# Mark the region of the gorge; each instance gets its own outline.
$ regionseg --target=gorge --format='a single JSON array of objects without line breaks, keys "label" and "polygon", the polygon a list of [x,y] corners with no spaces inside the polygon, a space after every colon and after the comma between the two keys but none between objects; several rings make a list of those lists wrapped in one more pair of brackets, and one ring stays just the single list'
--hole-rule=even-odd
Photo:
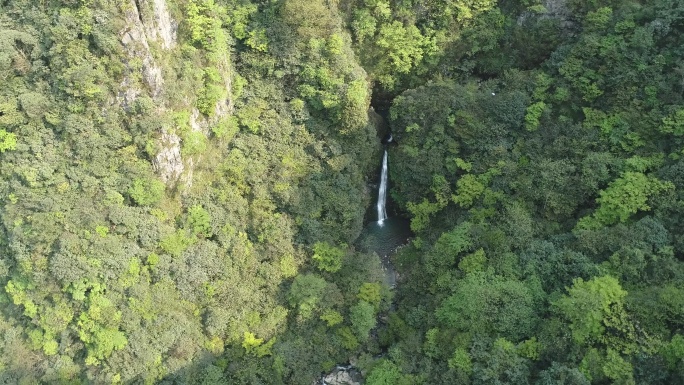
[{"label": "gorge", "polygon": [[684,100],[684,2],[675,0],[54,0],[4,0],[0,7],[0,384],[88,384],[309,385],[318,378],[363,380],[366,385],[456,384],[461,385],[664,385],[684,383]]}]

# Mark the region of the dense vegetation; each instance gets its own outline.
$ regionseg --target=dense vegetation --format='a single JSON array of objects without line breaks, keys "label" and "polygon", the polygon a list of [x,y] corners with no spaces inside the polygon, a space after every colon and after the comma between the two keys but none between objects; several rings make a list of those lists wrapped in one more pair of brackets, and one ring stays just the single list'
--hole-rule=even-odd
[{"label": "dense vegetation", "polygon": [[[1,363],[3,383],[105,383],[156,382],[164,379],[203,383],[308,382],[321,371],[343,361],[366,339],[386,293],[378,283],[382,280],[378,257],[359,254],[348,248],[361,229],[365,208],[370,201],[365,178],[375,164],[370,160],[379,147],[367,115],[369,95],[364,72],[354,61],[348,38],[334,12],[322,5],[314,10],[321,29],[307,30],[300,3],[261,5],[237,2],[189,1],[167,4],[172,17],[179,20],[176,45],[164,48],[162,39],[144,41],[130,41],[140,17],[147,23],[157,3],[114,1],[35,2],[26,0],[2,3],[2,85],[0,109],[2,173],[2,322]],[[164,184],[154,172],[158,153],[172,150],[168,137],[179,137],[185,172]],[[161,71],[162,87],[148,81],[154,66]]]},{"label": "dense vegetation", "polygon": [[[108,383],[309,384],[321,373],[350,360],[365,373],[367,384],[684,384],[684,38],[684,5],[678,1],[538,0],[167,0],[0,1],[0,342],[0,383]],[[415,238],[393,258],[401,278],[396,291],[385,286],[379,258],[353,246],[362,228],[381,151],[375,115],[368,112],[372,89],[380,105],[388,104],[395,145],[389,146],[391,198],[410,221]]]}]

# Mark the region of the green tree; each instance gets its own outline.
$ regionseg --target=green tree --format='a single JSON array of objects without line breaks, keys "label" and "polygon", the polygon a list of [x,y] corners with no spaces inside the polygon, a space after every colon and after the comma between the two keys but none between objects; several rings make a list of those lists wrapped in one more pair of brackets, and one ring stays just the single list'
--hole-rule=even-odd
[{"label": "green tree", "polygon": [[360,301],[350,309],[350,319],[354,331],[357,337],[362,340],[366,340],[370,331],[376,324],[376,316],[374,306],[364,301]]},{"label": "green tree", "polygon": [[546,105],[542,100],[533,104],[527,108],[525,119],[525,128],[529,131],[533,131],[538,129],[540,123],[540,119],[546,107]]},{"label": "green tree", "polygon": [[464,222],[455,227],[451,230],[443,233],[441,235],[430,252],[426,254],[424,258],[426,271],[434,274],[449,268],[453,267],[456,263],[459,254],[471,250],[473,246],[473,240],[471,234],[472,225],[468,222]]},{"label": "green tree", "polygon": [[447,298],[437,309],[435,313],[439,321],[444,325],[460,332],[471,333],[480,333],[504,336],[512,340],[518,340],[526,336],[530,336],[537,321],[533,292],[522,283],[514,280],[509,280],[482,272],[473,272],[457,283],[452,295]]},{"label": "green tree", "polygon": [[3,129],[0,129],[0,153],[4,152],[8,150],[15,150],[17,142],[16,134],[7,131]]},{"label": "green tree", "polygon": [[680,367],[684,361],[684,337],[680,334],[675,334],[672,338],[670,342],[666,344],[661,348],[660,353],[665,359],[667,363],[669,368],[673,370],[678,367]]},{"label": "green tree", "polygon": [[448,361],[448,366],[453,369],[461,371],[468,375],[472,374],[472,360],[470,356],[466,350],[462,348],[457,348],[454,352],[452,356]]},{"label": "green tree", "polygon": [[364,8],[360,10],[355,11],[354,15],[354,19],[351,25],[352,29],[357,40],[361,43],[365,40],[374,36],[376,32],[377,28],[377,20],[373,16],[369,10]]},{"label": "green tree", "polygon": [[457,182],[457,193],[452,196],[452,200],[461,207],[468,208],[473,205],[474,201],[480,197],[484,192],[486,188],[485,184],[481,183],[483,178],[470,174],[465,174]]},{"label": "green tree", "polygon": [[328,309],[321,314],[320,319],[327,322],[328,327],[332,327],[341,323],[342,323],[343,319],[342,315],[338,312],[334,310],[330,309]]},{"label": "green tree", "polygon": [[592,216],[581,218],[577,225],[577,229],[596,229],[604,226],[627,221],[631,216],[639,211],[644,211],[652,209],[647,203],[650,197],[657,194],[675,188],[671,182],[661,181],[657,179],[638,172],[624,172],[622,176],[609,185],[608,188],[600,192],[600,197],[596,200],[599,206]]},{"label": "green tree", "polygon": [[550,368],[543,370],[540,374],[539,378],[535,384],[536,385],[590,385],[589,381],[578,369],[565,366],[556,362],[553,362]]},{"label": "green tree", "polygon": [[163,198],[164,194],[165,186],[161,181],[154,179],[136,179],[128,191],[129,195],[138,205],[149,206],[156,204]]},{"label": "green tree", "polygon": [[458,264],[458,268],[467,274],[468,273],[480,271],[484,271],[486,264],[486,259],[485,254],[483,249],[480,249],[475,252],[464,256]]},{"label": "green tree", "polygon": [[403,385],[411,383],[410,379],[403,375],[400,369],[396,364],[389,360],[383,359],[373,367],[366,379],[366,384],[371,385]]},{"label": "green tree", "polygon": [[[623,304],[628,292],[624,291],[615,277],[607,276],[596,277],[588,281],[578,278],[573,281],[572,287],[568,288],[568,294],[554,302],[553,305],[561,315],[569,321],[573,340],[580,345],[589,345],[600,343],[618,350],[628,352],[635,350],[635,332],[634,327],[629,320]],[[611,330],[610,334],[606,333],[607,328]]]},{"label": "green tree", "polygon": [[381,285],[378,283],[363,283],[359,289],[359,292],[357,296],[359,300],[364,301],[374,306],[375,309],[378,309],[382,298]]},{"label": "green tree", "polygon": [[187,224],[188,228],[192,230],[193,234],[197,235],[208,236],[211,234],[211,227],[210,223],[211,219],[210,214],[200,205],[194,205],[188,209],[187,220]]},{"label": "green tree", "polygon": [[471,350],[474,363],[473,365],[472,383],[480,385],[489,384],[529,384],[530,370],[530,362],[516,353],[515,346],[509,341],[500,337],[492,344],[490,349],[486,349],[487,344],[477,341]]},{"label": "green tree", "polygon": [[184,229],[178,229],[177,231],[167,236],[160,241],[159,246],[166,252],[175,257],[179,257],[185,250],[195,242],[195,239],[189,237]]},{"label": "green tree", "polygon": [[322,278],[314,274],[305,274],[296,276],[288,293],[288,299],[291,305],[297,307],[302,318],[306,319],[310,317],[321,299],[323,292],[327,285],[327,282]]},{"label": "green tree", "polygon": [[404,74],[410,73],[411,69],[419,65],[425,56],[431,53],[434,49],[434,42],[428,37],[424,36],[416,26],[412,25],[406,26],[397,20],[391,23],[381,25],[375,45],[380,49],[377,78],[386,87],[391,90],[394,86],[396,81],[395,73]]},{"label": "green tree", "polygon": [[314,251],[313,260],[317,262],[317,267],[321,270],[333,273],[338,271],[342,267],[342,263],[345,255],[345,251],[343,248],[334,246],[326,242],[316,242],[313,247]]}]

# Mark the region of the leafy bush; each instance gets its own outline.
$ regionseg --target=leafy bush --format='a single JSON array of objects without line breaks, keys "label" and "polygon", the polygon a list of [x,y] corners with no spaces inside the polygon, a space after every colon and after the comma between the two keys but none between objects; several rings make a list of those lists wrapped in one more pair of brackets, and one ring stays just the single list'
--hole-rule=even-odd
[{"label": "leafy bush", "polygon": [[156,204],[164,197],[165,186],[161,181],[154,179],[136,179],[128,191],[129,195],[138,205],[149,206]]}]

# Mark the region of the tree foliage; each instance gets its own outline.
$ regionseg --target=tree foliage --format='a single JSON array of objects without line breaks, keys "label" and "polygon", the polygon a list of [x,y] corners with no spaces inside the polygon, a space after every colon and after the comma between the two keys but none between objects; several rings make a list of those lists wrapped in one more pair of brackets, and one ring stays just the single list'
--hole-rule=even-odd
[{"label": "tree foliage", "polygon": [[[684,8],[680,1],[623,2],[611,0],[538,1],[357,0],[273,1],[234,0],[42,1],[0,1],[0,304],[0,384],[105,383],[309,384],[339,363],[354,362],[369,384],[683,384],[684,254],[684,67],[681,37]],[[401,235],[402,246],[382,260],[357,241],[372,201],[382,138],[391,129],[393,141],[385,146],[389,154],[389,213],[409,220],[413,235]]]}]

